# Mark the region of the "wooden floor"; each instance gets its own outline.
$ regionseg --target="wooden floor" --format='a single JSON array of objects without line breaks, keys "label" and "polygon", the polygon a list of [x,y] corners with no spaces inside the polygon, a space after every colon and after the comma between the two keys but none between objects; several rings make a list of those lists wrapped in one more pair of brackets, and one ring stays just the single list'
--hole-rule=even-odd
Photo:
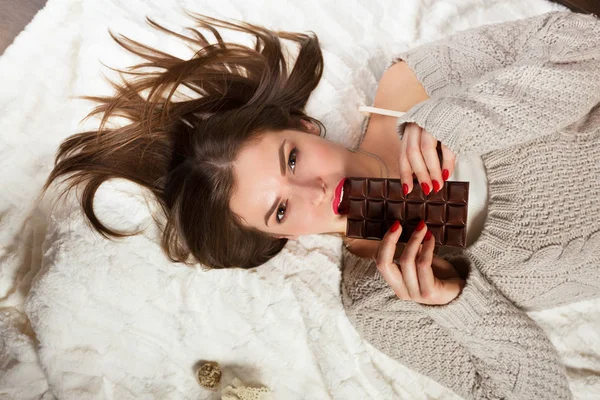
[{"label": "wooden floor", "polygon": [[14,39],[32,19],[37,12],[45,5],[47,0],[0,0],[0,55],[11,44]]},{"label": "wooden floor", "polygon": [[[47,0],[0,0],[0,54],[2,54],[6,48],[31,20],[38,10],[44,7]],[[591,13],[600,16],[600,0],[552,0],[568,7],[572,10],[578,12]]]}]

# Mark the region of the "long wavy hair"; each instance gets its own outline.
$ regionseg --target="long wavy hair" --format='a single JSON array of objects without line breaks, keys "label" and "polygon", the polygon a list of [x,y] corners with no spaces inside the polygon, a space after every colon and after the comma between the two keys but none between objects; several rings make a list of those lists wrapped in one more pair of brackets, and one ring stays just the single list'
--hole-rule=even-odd
[{"label": "long wavy hair", "polygon": [[[93,208],[95,194],[101,184],[112,178],[124,178],[149,189],[157,199],[167,219],[162,229],[162,247],[171,261],[192,264],[198,262],[209,268],[254,267],[264,263],[281,251],[287,241],[244,226],[228,205],[234,183],[233,162],[242,146],[267,131],[276,132],[288,129],[303,130],[302,120],[311,121],[324,131],[321,123],[305,114],[304,108],[311,93],[319,83],[323,69],[323,56],[315,34],[276,32],[248,23],[229,22],[201,15],[193,15],[196,24],[187,35],[174,32],[149,19],[151,26],[188,43],[196,53],[188,60],[181,59],[120,35],[110,34],[120,46],[146,60],[124,71],[120,82],[112,84],[116,93],[106,97],[84,97],[99,103],[88,116],[101,115],[98,130],[82,132],[67,138],[58,149],[54,166],[44,186],[44,191],[58,178],[65,183],[63,194],[74,188],[81,190],[80,203],[85,216],[93,228],[106,238],[118,238],[139,233],[112,230],[100,221]],[[256,38],[254,47],[225,42],[217,28],[242,32]],[[282,47],[281,39],[295,42],[298,52],[292,67],[288,66]],[[107,122],[114,117],[124,117],[127,122],[112,129]],[[205,36],[208,31],[214,38],[211,43]]]}]

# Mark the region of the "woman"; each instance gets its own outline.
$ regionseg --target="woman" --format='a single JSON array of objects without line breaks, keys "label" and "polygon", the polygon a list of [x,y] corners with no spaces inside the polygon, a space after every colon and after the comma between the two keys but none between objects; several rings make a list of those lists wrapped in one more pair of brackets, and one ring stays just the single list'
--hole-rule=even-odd
[{"label": "woman", "polygon": [[[424,223],[416,230],[394,264],[394,255],[402,227],[395,223],[381,242],[352,241],[343,252],[342,297],[347,314],[363,337],[383,352],[467,398],[571,398],[565,372],[553,346],[523,310],[552,306],[600,294],[600,162],[600,24],[596,18],[555,12],[530,19],[474,29],[402,54],[382,77],[375,100],[376,108],[408,112],[398,119],[380,114],[371,117],[358,152],[321,139],[322,125],[302,111],[322,73],[322,60],[317,39],[303,34],[278,33],[301,46],[290,74],[276,34],[252,25],[235,25],[207,18],[199,20],[217,37],[213,46],[200,33],[192,42],[201,47],[193,59],[184,61],[123,38],[117,41],[164,72],[142,74],[140,79],[123,83],[113,98],[99,98],[103,122],[99,130],[72,136],[62,144],[48,184],[64,175],[70,187],[83,186],[82,206],[93,227],[105,235],[123,235],[104,226],[93,213],[93,195],[101,183],[112,177],[128,178],[151,189],[168,216],[162,244],[174,261],[199,262],[215,268],[259,266],[279,252],[287,240],[305,234],[345,232],[345,216],[338,214],[336,188],[345,176],[386,176],[403,179],[405,193],[413,190],[413,172],[426,193],[440,190],[454,169],[454,157],[479,156],[484,166],[488,202],[483,229],[468,236],[474,238],[465,251],[442,258],[433,254],[434,243]],[[257,49],[222,42],[215,27],[229,28],[257,35]],[[129,117],[130,123],[120,128],[107,128],[104,123],[114,115]],[[193,98],[172,95],[180,84],[200,95]],[[439,139],[445,159],[440,166],[435,150]]]}]

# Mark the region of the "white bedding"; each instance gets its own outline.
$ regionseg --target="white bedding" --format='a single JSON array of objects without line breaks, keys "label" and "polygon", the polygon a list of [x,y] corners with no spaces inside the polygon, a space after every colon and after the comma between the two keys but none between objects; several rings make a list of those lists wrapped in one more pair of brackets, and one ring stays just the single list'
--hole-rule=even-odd
[{"label": "white bedding", "polygon": [[[117,228],[147,226],[145,234],[114,242],[102,239],[88,229],[77,208],[61,207],[51,212],[45,206],[33,207],[35,199],[51,166],[54,152],[62,139],[84,128],[79,123],[92,104],[73,98],[80,95],[110,93],[101,73],[114,77],[100,62],[120,68],[136,61],[110,40],[107,28],[185,56],[187,48],[150,29],[143,21],[146,14],[174,28],[188,24],[182,8],[214,16],[236,18],[286,30],[312,30],[319,35],[325,54],[325,74],[308,107],[308,112],[326,123],[329,138],[353,145],[364,117],[356,111],[360,104],[371,104],[378,79],[395,52],[472,26],[529,16],[561,8],[546,1],[423,0],[336,1],[306,0],[51,0],[0,59],[0,399],[207,399],[220,397],[203,389],[194,381],[193,366],[201,360],[217,361],[223,368],[223,386],[238,376],[244,383],[268,386],[276,399],[389,399],[394,398],[439,399],[456,398],[448,390],[392,361],[361,340],[346,318],[339,300],[340,240],[333,237],[307,237],[290,245],[270,263],[252,271],[232,270],[206,272],[168,263],[157,243],[158,236],[140,192],[133,185],[118,181],[103,186],[98,196],[98,214]],[[597,399],[600,392],[600,301],[588,301],[531,315],[551,337],[568,369],[570,384],[578,399]]]}]

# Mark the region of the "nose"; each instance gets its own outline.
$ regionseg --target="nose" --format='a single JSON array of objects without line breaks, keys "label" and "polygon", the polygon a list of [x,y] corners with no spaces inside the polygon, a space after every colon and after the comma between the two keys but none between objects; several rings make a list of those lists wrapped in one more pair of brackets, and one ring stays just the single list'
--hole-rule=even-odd
[{"label": "nose", "polygon": [[325,183],[322,178],[319,178],[308,181],[296,182],[296,189],[297,195],[306,199],[311,205],[316,206],[320,205],[326,198],[326,191],[327,187]]}]

